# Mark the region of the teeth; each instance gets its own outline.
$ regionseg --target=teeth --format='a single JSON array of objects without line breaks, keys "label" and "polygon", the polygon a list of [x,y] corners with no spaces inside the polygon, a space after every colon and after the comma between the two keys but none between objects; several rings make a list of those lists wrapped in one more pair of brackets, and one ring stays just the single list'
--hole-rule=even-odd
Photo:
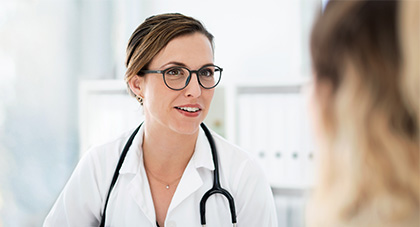
[{"label": "teeth", "polygon": [[189,107],[176,107],[179,109],[190,112],[195,112],[199,111],[199,108]]}]

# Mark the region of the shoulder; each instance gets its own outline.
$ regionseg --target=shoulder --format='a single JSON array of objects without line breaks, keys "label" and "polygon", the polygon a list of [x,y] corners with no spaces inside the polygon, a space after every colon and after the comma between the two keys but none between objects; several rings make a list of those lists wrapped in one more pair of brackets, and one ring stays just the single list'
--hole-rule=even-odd
[{"label": "shoulder", "polygon": [[100,144],[94,146],[87,150],[81,158],[78,164],[77,168],[82,169],[78,172],[86,173],[90,173],[98,182],[105,182],[105,186],[112,177],[121,154],[127,141],[134,130],[135,129],[131,129],[121,134],[115,138],[107,142]]},{"label": "shoulder", "polygon": [[246,151],[242,148],[235,144],[227,140],[218,134],[212,131],[211,132],[211,133],[215,141],[217,149],[218,149],[220,154],[219,156],[223,156],[230,155],[228,156],[234,155],[241,159],[248,159],[252,157],[250,153]]},{"label": "shoulder", "polygon": [[224,169],[220,171],[229,179],[234,179],[238,180],[241,176],[246,178],[250,177],[265,178],[265,175],[255,156],[249,152],[236,145],[231,142],[227,141],[226,139],[214,132],[211,133],[215,141],[220,164],[222,169]]},{"label": "shoulder", "polygon": [[73,174],[73,178],[78,179],[76,182],[85,182],[85,187],[93,187],[98,189],[101,197],[104,197],[107,191],[119,159],[123,149],[128,139],[134,130],[134,129],[125,132],[121,134],[115,138],[107,142],[100,144],[94,146],[87,150],[80,160]]},{"label": "shoulder", "polygon": [[221,179],[222,183],[227,190],[231,192],[237,206],[238,220],[245,225],[254,226],[277,226],[277,225],[274,201],[270,186],[266,176],[261,166],[259,165],[255,156],[230,142],[213,132],[212,134],[215,141],[219,157]]},{"label": "shoulder", "polygon": [[82,159],[87,158],[92,158],[111,161],[114,159],[118,159],[123,149],[134,129],[131,129],[124,132],[118,136],[113,139],[101,144],[98,144],[88,149],[83,156]]},{"label": "shoulder", "polygon": [[85,226],[89,223],[97,223],[101,217],[101,213],[115,167],[122,149],[130,134],[128,131],[115,139],[106,143],[92,147],[84,154],[67,182],[64,188],[50,212],[45,221],[44,226],[61,226],[66,223],[70,226]]},{"label": "shoulder", "polygon": [[256,159],[254,155],[235,144],[227,140],[221,136],[214,132],[212,132],[212,135],[215,141],[217,150],[218,150],[218,154],[221,160],[228,160],[229,162],[233,161],[236,163],[241,163],[246,162],[255,163]]}]

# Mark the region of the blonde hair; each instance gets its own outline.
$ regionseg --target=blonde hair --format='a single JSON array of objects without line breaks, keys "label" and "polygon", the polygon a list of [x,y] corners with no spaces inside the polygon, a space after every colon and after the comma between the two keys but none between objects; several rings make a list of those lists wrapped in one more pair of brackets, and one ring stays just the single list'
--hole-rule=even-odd
[{"label": "blonde hair", "polygon": [[[213,35],[209,32],[208,32],[202,23],[194,18],[183,15],[179,13],[168,13],[148,17],[143,23],[138,26],[131,36],[128,43],[126,53],[126,66],[127,68],[125,76],[125,81],[128,83],[133,76],[144,76],[138,72],[143,69],[147,69],[148,65],[159,52],[173,39],[183,35],[192,34],[197,32],[206,36],[209,40],[214,50]],[[128,88],[129,92],[132,96],[136,97],[129,87]]]},{"label": "blonde hair", "polygon": [[400,8],[400,39],[403,62],[402,63],[402,78],[401,89],[403,93],[404,100],[409,110],[416,118],[417,127],[420,128],[420,111],[419,107],[420,91],[420,49],[420,1],[403,1]]},{"label": "blonde hair", "polygon": [[[331,88],[329,94],[320,101],[321,119],[325,141],[318,154],[318,176],[311,201],[308,206],[307,221],[309,226],[416,226],[420,224],[419,213],[420,196],[419,115],[418,59],[419,26],[418,1],[337,1],[331,0],[313,27],[311,42],[311,51],[317,90],[326,86]],[[417,37],[407,37],[416,32]]]}]

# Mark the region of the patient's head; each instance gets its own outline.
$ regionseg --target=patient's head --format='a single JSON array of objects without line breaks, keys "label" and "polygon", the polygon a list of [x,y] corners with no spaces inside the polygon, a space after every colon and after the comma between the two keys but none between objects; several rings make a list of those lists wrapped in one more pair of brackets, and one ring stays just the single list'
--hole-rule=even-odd
[{"label": "patient's head", "polygon": [[[314,25],[311,38],[311,46],[314,80],[312,106],[314,127],[317,131],[319,167],[313,202],[316,209],[309,212],[309,224],[317,224],[321,226],[338,226],[337,223],[349,223],[356,226],[379,226],[383,223],[400,223],[413,217],[413,211],[418,212],[420,199],[419,134],[419,102],[418,92],[419,74],[418,67],[419,17],[418,13],[419,3],[415,1],[329,1],[322,15],[319,16]],[[413,13],[413,21],[408,22],[403,19]],[[401,40],[411,40],[414,50]],[[418,38],[405,38],[413,35]],[[411,52],[417,51],[417,55]]]}]

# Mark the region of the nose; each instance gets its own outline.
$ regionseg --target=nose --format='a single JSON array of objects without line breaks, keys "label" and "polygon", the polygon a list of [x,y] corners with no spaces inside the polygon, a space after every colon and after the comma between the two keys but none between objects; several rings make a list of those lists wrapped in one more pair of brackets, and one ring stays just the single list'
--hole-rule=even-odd
[{"label": "nose", "polygon": [[192,73],[190,77],[190,80],[187,86],[184,90],[185,90],[185,95],[188,97],[199,97],[201,94],[201,89],[202,89],[199,83],[198,78],[196,74],[197,73]]}]

